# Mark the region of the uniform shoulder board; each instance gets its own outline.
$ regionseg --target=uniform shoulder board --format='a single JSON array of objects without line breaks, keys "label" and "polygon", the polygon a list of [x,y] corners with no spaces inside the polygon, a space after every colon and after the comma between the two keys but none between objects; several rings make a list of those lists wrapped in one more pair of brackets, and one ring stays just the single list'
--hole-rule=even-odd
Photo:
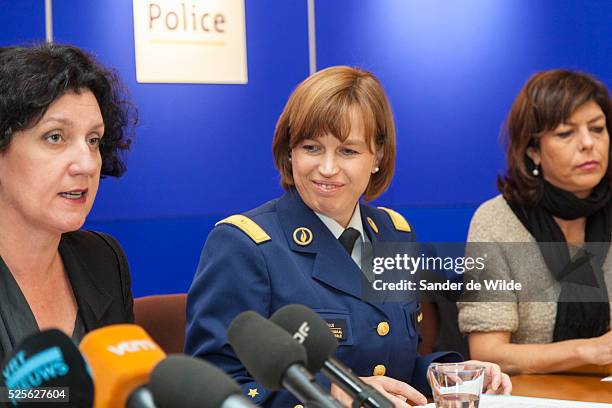
[{"label": "uniform shoulder board", "polygon": [[410,225],[403,216],[399,213],[395,211],[388,208],[382,207],[377,207],[381,210],[385,211],[389,216],[396,230],[406,232],[411,232],[412,230]]},{"label": "uniform shoulder board", "polygon": [[272,238],[256,223],[249,218],[243,215],[233,215],[216,223],[215,226],[222,224],[229,224],[235,226],[243,232],[253,240],[256,244],[260,244],[268,241]]}]

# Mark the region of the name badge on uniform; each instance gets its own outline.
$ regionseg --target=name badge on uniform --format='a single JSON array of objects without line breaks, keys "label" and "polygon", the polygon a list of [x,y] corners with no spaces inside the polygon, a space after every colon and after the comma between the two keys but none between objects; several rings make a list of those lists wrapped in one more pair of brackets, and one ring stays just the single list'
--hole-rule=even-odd
[{"label": "name badge on uniform", "polygon": [[337,340],[341,341],[347,339],[347,323],[346,319],[337,318],[335,319],[326,319],[327,324],[330,329],[331,333],[334,335]]},{"label": "name badge on uniform", "polygon": [[338,342],[338,346],[348,346],[353,345],[351,314],[344,310],[332,309],[312,309],[316,312],[324,319],[331,332]]}]

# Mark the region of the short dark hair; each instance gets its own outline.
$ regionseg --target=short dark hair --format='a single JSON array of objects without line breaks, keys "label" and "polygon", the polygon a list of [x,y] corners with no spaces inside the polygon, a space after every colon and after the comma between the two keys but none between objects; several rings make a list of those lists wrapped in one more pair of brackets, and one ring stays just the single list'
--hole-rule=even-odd
[{"label": "short dark hair", "polygon": [[[608,130],[612,124],[612,102],[607,86],[589,74],[568,70],[555,69],[537,73],[531,77],[523,87],[514,101],[506,121],[504,130],[507,146],[506,156],[507,168],[505,174],[497,178],[498,189],[506,199],[524,207],[533,207],[541,201],[543,184],[540,177],[535,176],[531,173],[535,165],[527,155],[528,147],[538,148],[540,139],[544,133],[552,130],[569,119],[576,109],[588,102],[593,101],[601,108],[605,116]],[[612,167],[608,161],[608,168],[604,180],[612,183]]]},{"label": "short dark hair", "polygon": [[16,46],[0,48],[0,154],[8,148],[15,132],[35,126],[53,102],[67,92],[79,93],[85,90],[90,90],[97,100],[105,126],[105,132],[100,144],[102,163],[101,175],[118,177],[127,170],[123,153],[129,149],[133,136],[133,130],[137,120],[137,112],[130,100],[126,89],[120,81],[115,71],[105,68],[93,56],[74,46],[44,43],[27,47]]},{"label": "short dark hair", "polygon": [[390,185],[394,173],[396,146],[394,121],[390,105],[384,90],[378,79],[371,73],[362,69],[345,66],[333,66],[320,71],[305,79],[292,93],[276,125],[273,143],[273,151],[275,164],[281,175],[281,184],[284,189],[290,189],[294,184],[291,163],[289,156],[290,151],[304,139],[314,139],[328,133],[343,141],[347,139],[351,130],[351,112],[354,107],[361,113],[366,133],[364,138],[369,147],[372,140],[376,149],[383,154],[378,165],[381,170],[371,175],[363,198],[368,202],[380,196]]}]

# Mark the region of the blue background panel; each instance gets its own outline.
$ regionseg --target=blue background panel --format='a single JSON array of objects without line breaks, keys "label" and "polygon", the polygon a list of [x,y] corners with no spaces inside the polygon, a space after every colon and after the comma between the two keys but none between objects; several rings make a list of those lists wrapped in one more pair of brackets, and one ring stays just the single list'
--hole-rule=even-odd
[{"label": "blue background panel", "polygon": [[0,47],[3,46],[28,43],[45,41],[45,12],[43,0],[0,0]]}]

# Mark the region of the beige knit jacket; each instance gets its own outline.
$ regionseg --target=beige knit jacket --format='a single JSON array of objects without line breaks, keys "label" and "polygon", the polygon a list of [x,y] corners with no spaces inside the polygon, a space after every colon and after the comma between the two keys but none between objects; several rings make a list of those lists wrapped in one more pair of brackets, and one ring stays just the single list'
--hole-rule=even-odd
[{"label": "beige knit jacket", "polygon": [[[528,288],[546,288],[548,300],[558,298],[560,287],[550,273],[532,235],[528,232],[510,208],[502,196],[498,195],[482,204],[475,213],[471,221],[468,236],[468,242],[517,243],[534,243],[534,245],[524,245],[519,253],[512,251],[512,247],[500,245],[494,264],[496,277],[507,279],[516,279],[521,282]],[[459,313],[458,320],[459,328],[462,333],[500,331],[511,332],[511,343],[547,343],[552,342],[557,309],[556,302],[532,301],[513,302],[458,302]],[[612,248],[608,253],[604,265],[604,273],[610,299],[612,299]]]}]

